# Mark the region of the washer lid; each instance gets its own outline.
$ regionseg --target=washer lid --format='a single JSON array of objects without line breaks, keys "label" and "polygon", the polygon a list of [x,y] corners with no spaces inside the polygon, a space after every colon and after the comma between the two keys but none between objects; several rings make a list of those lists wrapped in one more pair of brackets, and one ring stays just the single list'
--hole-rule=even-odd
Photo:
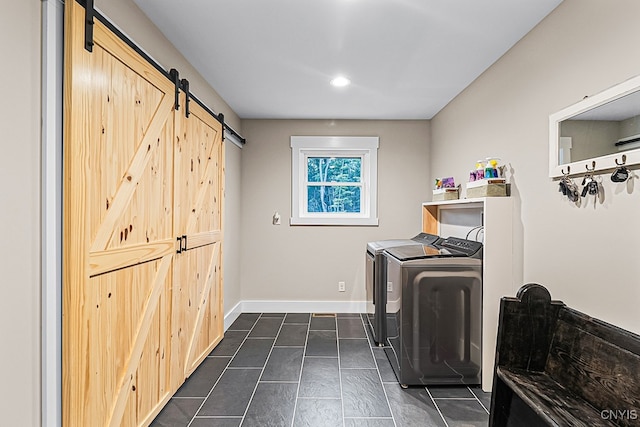
[{"label": "washer lid", "polygon": [[452,253],[445,249],[441,249],[435,246],[427,245],[414,245],[389,248],[384,252],[402,261],[435,257],[441,257],[452,256]]},{"label": "washer lid", "polygon": [[388,248],[395,247],[410,245],[416,245],[416,241],[409,239],[391,239],[389,240],[372,241],[367,243],[367,250],[372,253],[377,254],[383,251]]},{"label": "washer lid", "polygon": [[436,235],[431,234],[422,232],[410,239],[421,244],[430,245],[434,244],[440,240],[440,237]]}]

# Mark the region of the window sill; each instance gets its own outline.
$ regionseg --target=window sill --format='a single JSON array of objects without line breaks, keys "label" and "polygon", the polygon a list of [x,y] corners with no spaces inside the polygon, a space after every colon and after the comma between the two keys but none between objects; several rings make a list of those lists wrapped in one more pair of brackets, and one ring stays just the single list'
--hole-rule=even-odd
[{"label": "window sill", "polygon": [[290,226],[378,226],[378,218],[307,218],[309,217],[301,218],[292,218],[290,220]]}]

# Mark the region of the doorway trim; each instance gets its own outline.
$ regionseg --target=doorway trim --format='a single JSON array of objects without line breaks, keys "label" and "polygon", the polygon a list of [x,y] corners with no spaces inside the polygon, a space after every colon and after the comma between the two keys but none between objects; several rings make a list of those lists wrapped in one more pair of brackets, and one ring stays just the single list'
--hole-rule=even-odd
[{"label": "doorway trim", "polygon": [[41,310],[41,425],[45,427],[61,426],[62,353],[61,349],[62,311],[61,272],[62,264],[62,176],[63,78],[63,52],[64,2],[60,0],[43,0],[41,6],[41,27],[42,47],[41,70],[42,87],[41,110],[42,118],[41,143]]}]

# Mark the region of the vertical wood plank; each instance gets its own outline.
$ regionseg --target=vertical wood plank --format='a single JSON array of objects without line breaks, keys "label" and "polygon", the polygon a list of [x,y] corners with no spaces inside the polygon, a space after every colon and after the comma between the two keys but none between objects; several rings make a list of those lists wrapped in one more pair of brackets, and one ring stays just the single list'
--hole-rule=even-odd
[{"label": "vertical wood plank", "polygon": [[[83,19],[83,9],[73,2],[65,8],[65,90],[64,97],[65,107],[64,128],[65,152],[63,163],[63,184],[65,191],[63,203],[63,234],[68,237],[73,233],[74,239],[66,239],[63,248],[63,322],[62,341],[63,401],[62,416],[64,425],[81,425],[86,416],[83,391],[89,371],[88,361],[81,354],[86,354],[87,330],[81,326],[84,318],[85,297],[81,291],[85,279],[84,250],[88,243],[84,221],[86,182],[80,178],[86,165],[86,156],[85,147],[81,142],[86,140],[86,129],[77,126],[75,122],[85,114],[82,106],[86,104],[85,93],[73,89],[79,82],[80,76],[89,72],[89,59],[82,49],[84,35],[81,31]],[[73,188],[73,197],[69,197],[68,188]]]}]

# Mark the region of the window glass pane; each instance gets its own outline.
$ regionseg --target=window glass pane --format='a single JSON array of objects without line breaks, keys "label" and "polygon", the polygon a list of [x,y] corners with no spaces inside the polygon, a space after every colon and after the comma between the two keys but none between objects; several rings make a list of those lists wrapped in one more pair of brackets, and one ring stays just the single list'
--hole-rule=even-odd
[{"label": "window glass pane", "polygon": [[361,200],[361,186],[337,186],[309,185],[307,189],[308,199],[307,211],[310,213],[325,212],[336,212],[357,213],[361,212],[360,200]]},{"label": "window glass pane", "polygon": [[308,182],[361,182],[361,167],[362,159],[359,157],[307,157],[307,178]]}]

